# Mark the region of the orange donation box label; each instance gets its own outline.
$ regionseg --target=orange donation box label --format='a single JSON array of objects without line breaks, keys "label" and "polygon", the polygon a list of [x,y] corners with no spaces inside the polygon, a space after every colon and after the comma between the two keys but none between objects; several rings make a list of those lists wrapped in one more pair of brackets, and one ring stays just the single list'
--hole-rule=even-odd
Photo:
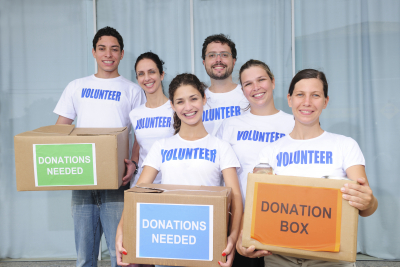
[{"label": "orange donation box label", "polygon": [[342,205],[342,195],[339,189],[289,185],[263,183],[255,182],[251,232],[251,238],[252,238],[264,244],[283,247],[314,251],[320,251],[339,252],[340,244],[341,215]]}]

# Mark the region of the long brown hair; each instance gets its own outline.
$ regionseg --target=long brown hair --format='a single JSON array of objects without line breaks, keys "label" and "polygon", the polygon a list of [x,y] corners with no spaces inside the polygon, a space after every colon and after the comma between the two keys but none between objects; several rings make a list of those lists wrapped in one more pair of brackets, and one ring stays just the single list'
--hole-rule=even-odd
[{"label": "long brown hair", "polygon": [[[190,85],[193,87],[198,90],[204,100],[205,94],[205,89],[208,87],[203,83],[193,74],[187,73],[182,73],[184,74],[177,75],[171,82],[169,86],[169,98],[172,104],[174,104],[174,95],[177,89],[182,86],[186,85]],[[181,125],[181,121],[175,111],[173,117],[174,121],[174,125],[173,126],[175,131],[174,134],[176,134],[179,132]]]}]

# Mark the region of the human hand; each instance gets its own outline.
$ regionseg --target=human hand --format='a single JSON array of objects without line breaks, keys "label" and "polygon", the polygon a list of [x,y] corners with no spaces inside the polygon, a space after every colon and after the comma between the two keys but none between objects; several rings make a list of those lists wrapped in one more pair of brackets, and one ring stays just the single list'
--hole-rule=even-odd
[{"label": "human hand", "polygon": [[123,236],[122,234],[119,235],[117,235],[115,243],[116,257],[117,261],[117,265],[120,266],[127,266],[131,264],[127,263],[122,262],[122,254],[127,255],[127,251],[123,248],[123,242],[122,244]]},{"label": "human hand", "polygon": [[341,192],[343,193],[342,197],[346,200],[348,200],[350,205],[360,210],[361,211],[369,209],[374,205],[374,199],[373,193],[371,189],[368,184],[367,180],[364,178],[357,178],[357,182],[360,184],[346,184],[341,188]]},{"label": "human hand", "polygon": [[136,169],[136,165],[130,160],[129,159],[125,159],[126,170],[125,174],[126,174],[122,179],[123,183],[121,184],[124,186],[131,180],[132,176],[134,173]]},{"label": "human hand", "polygon": [[240,255],[250,258],[257,258],[272,255],[272,253],[266,250],[256,250],[254,245],[253,245],[248,248],[242,246],[242,232],[243,232],[242,230],[237,241],[236,245],[236,249]]}]

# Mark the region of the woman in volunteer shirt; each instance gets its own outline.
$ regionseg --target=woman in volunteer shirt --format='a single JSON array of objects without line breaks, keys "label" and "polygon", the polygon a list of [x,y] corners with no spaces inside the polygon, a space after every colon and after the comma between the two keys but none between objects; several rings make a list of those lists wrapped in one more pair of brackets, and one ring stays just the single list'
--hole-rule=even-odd
[{"label": "woman in volunteer shirt", "polygon": [[[131,188],[135,185],[137,181],[135,177],[139,178],[143,169],[142,164],[146,156],[154,142],[163,138],[171,137],[174,133],[173,126],[173,111],[169,100],[164,94],[162,88],[162,83],[164,76],[163,66],[164,62],[155,54],[151,52],[147,52],[140,55],[137,59],[135,66],[136,76],[138,83],[144,91],[147,99],[146,103],[131,111],[129,115],[135,135],[135,142],[132,151],[132,161],[137,167],[137,174],[131,179]],[[161,183],[161,173],[159,173],[153,183]]]},{"label": "woman in volunteer shirt", "polygon": [[[294,124],[293,116],[277,109],[274,104],[273,93],[275,86],[275,81],[274,76],[267,64],[260,61],[251,59],[240,68],[239,77],[243,92],[249,103],[250,111],[240,116],[230,118],[225,120],[217,132],[216,136],[230,143],[238,158],[240,163],[240,168],[238,168],[238,175],[244,204],[245,201],[247,178],[247,174],[253,172],[254,164],[257,161],[259,152],[269,143],[275,142],[292,131]],[[249,259],[236,254],[233,266],[263,266],[263,258]]]},{"label": "woman in volunteer shirt", "polygon": [[[175,136],[156,141],[150,150],[143,164],[144,168],[137,183],[152,183],[160,171],[162,173],[161,184],[195,185],[216,186],[221,185],[221,171],[226,185],[232,188],[232,217],[230,221],[230,233],[228,237],[228,245],[222,253],[223,256],[227,255],[227,263],[220,262],[220,266],[231,266],[238,234],[241,216],[243,211],[240,190],[235,167],[239,167],[239,163],[232,149],[228,143],[207,133],[202,122],[203,105],[207,103],[204,93],[205,86],[194,74],[180,74],[173,79],[169,87],[169,96],[174,114],[174,122]],[[121,260],[121,253],[128,253],[122,246],[122,235],[123,215],[116,234],[116,243],[118,264],[125,265]]]},{"label": "woman in volunteer shirt", "polygon": [[[369,186],[365,170],[365,161],[362,153],[356,141],[351,138],[327,132],[321,128],[319,118],[322,111],[327,105],[329,101],[328,92],[328,85],[324,73],[313,69],[308,69],[298,72],[292,80],[287,98],[295,119],[295,127],[291,133],[265,148],[261,152],[259,157],[267,159],[277,175],[288,175],[320,178],[326,176],[347,177],[358,182],[360,184],[347,184],[341,189],[344,199],[348,200],[350,205],[358,209],[361,216],[365,217],[374,213],[378,206],[378,202]],[[300,261],[308,266],[354,266],[354,263],[336,263],[287,257],[274,254],[265,258],[266,266],[297,266]],[[251,252],[254,247],[248,249],[238,246],[242,254],[249,256],[257,256],[268,253],[265,251]],[[293,160],[287,160],[286,154],[293,155]],[[307,152],[307,157],[302,159],[302,153]]]}]

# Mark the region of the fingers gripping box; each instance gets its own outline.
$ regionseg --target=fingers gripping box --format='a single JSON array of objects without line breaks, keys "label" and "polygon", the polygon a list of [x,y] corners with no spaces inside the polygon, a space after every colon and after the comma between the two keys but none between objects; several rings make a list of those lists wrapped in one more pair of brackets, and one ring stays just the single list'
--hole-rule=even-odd
[{"label": "fingers gripping box", "polygon": [[125,170],[124,159],[129,157],[129,131],[128,127],[118,128],[76,128],[72,125],[52,125],[19,134],[14,137],[15,160],[17,191],[65,190],[85,190],[108,189],[118,189],[121,185]]},{"label": "fingers gripping box", "polygon": [[331,261],[340,261],[355,262],[357,249],[358,210],[350,205],[342,196],[340,189],[347,183],[357,183],[350,180],[337,180],[275,175],[257,174],[248,174],[247,189],[244,218],[242,245],[246,247],[253,245],[258,249],[264,249],[276,254],[301,258]]},{"label": "fingers gripping box", "polygon": [[219,266],[218,261],[225,261],[225,257],[221,255],[227,244],[228,225],[231,200],[231,189],[226,187],[194,186],[142,184],[125,191],[124,204],[123,245],[127,251],[127,255],[123,255],[123,262],[127,263],[181,266]]}]

